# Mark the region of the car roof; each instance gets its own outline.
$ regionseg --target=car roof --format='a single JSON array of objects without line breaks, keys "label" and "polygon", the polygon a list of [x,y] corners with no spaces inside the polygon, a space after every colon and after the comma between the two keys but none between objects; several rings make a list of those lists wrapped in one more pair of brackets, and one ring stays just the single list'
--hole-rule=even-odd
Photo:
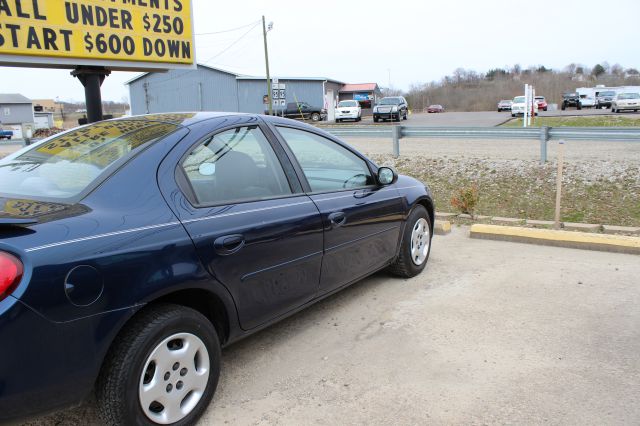
[{"label": "car roof", "polygon": [[205,111],[203,112],[186,112],[164,113],[159,113],[133,116],[121,117],[113,120],[115,121],[122,120],[145,120],[170,123],[175,125],[188,126],[201,122],[201,121],[228,116],[236,116],[240,115],[247,116],[255,115],[251,114],[232,112],[215,112]]}]

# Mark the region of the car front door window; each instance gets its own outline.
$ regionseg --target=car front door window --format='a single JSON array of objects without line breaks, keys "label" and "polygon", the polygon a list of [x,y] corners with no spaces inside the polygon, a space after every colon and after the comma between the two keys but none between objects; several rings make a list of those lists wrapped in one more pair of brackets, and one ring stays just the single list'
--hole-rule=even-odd
[{"label": "car front door window", "polygon": [[321,192],[360,188],[373,185],[375,181],[365,161],[347,149],[337,143],[319,135],[309,132],[292,128],[278,127],[278,130],[296,157],[313,192]]}]

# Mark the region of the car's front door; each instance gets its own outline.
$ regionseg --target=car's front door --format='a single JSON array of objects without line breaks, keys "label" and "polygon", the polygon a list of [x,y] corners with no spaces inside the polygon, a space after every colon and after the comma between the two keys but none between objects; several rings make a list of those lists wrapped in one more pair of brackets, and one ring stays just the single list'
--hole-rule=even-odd
[{"label": "car's front door", "polygon": [[309,197],[302,193],[300,185],[281,146],[268,140],[260,124],[250,124],[227,129],[202,138],[198,144],[187,149],[176,167],[176,179],[182,190],[171,197],[178,216],[193,240],[202,263],[217,280],[227,287],[236,302],[241,326],[245,329],[251,329],[304,304],[317,294],[322,256],[322,222],[317,209]]},{"label": "car's front door", "polygon": [[403,201],[394,185],[388,186],[377,185],[368,163],[362,158],[344,146],[319,134],[296,128],[277,126],[277,131],[286,143],[296,161],[299,172],[305,179],[306,189],[321,213],[325,231],[324,252],[320,285],[320,293],[326,293],[355,281],[389,263],[396,256],[404,210]]}]

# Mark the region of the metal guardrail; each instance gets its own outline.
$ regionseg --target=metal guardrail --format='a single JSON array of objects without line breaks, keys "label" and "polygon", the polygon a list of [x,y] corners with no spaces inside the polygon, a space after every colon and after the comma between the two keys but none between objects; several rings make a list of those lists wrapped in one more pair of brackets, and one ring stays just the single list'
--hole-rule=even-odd
[{"label": "metal guardrail", "polygon": [[393,141],[393,153],[395,157],[399,156],[400,145],[399,141],[403,138],[456,138],[479,139],[528,139],[540,141],[541,165],[547,161],[547,142],[552,139],[561,140],[592,140],[608,142],[622,141],[627,142],[640,142],[640,128],[596,127],[587,128],[567,127],[514,128],[482,127],[411,127],[399,125],[385,126],[328,126],[322,128],[335,136],[344,137],[391,137]]}]

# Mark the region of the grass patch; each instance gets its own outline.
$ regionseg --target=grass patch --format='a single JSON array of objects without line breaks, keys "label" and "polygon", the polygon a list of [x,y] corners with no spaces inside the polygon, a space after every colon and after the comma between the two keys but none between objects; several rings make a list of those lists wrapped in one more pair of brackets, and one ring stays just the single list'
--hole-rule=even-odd
[{"label": "grass patch", "polygon": [[[390,156],[377,156],[373,159],[381,164],[395,167],[399,173],[412,176],[428,184],[432,190],[438,211],[447,212],[455,211],[450,202],[453,195],[462,189],[477,183],[480,198],[474,212],[479,215],[510,217],[525,219],[554,220],[556,165],[551,163],[541,166],[535,161],[515,160],[463,159],[415,157],[394,159]],[[633,164],[619,168],[609,167],[617,171],[601,175],[594,172],[595,168],[583,163],[565,165],[561,216],[563,221],[628,226],[640,226],[640,166]]]},{"label": "grass patch", "polygon": [[[557,117],[536,117],[532,127],[540,127],[544,126],[553,127],[640,127],[640,114],[631,116],[610,115],[600,116],[579,116]],[[523,118],[516,118],[502,125],[502,127],[523,127]]]}]

